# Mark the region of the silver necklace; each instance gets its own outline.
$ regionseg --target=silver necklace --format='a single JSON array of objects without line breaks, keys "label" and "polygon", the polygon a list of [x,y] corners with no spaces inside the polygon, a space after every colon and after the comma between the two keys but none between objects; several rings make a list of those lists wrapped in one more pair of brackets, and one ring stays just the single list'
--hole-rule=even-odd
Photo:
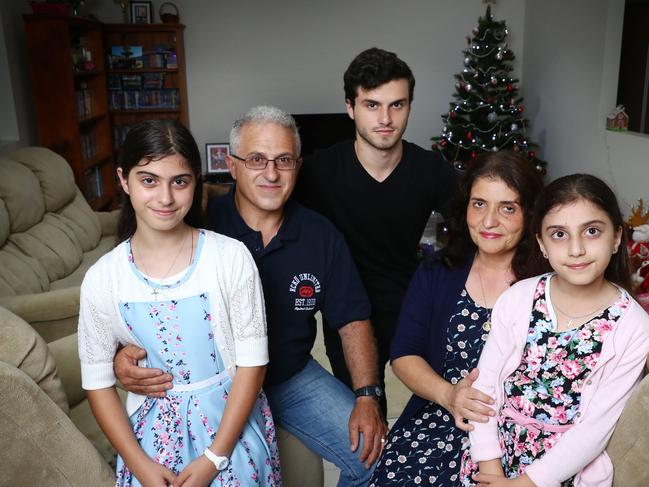
[{"label": "silver necklace", "polygon": [[[177,261],[180,254],[187,240],[188,235],[185,235],[173,260],[167,271],[164,275],[160,280],[163,281],[167,278],[171,270],[174,266]],[[155,301],[159,300],[158,299],[158,295],[160,292],[156,286],[152,285],[148,278],[144,277],[144,279],[147,284],[151,289],[151,293],[154,297]],[[190,265],[193,259],[193,231],[190,227],[190,233],[192,241],[190,257]],[[140,264],[144,272],[147,276],[151,276],[150,275],[144,264],[144,261],[141,261]],[[133,240],[131,240],[134,263],[135,261],[135,248]]]},{"label": "silver necklace", "polygon": [[607,308],[612,301],[617,298],[617,292],[614,298],[607,300],[604,306],[598,306],[595,310],[583,315],[577,316],[573,316],[568,314],[559,308],[556,303],[552,303],[553,308],[556,310],[568,319],[567,329],[571,329],[575,321],[584,319],[594,315],[602,310]]}]

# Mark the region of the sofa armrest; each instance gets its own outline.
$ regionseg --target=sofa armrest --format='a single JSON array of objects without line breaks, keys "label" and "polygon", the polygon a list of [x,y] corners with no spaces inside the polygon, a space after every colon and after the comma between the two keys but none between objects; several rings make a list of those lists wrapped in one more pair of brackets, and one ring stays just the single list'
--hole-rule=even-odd
[{"label": "sofa armrest", "polygon": [[120,210],[114,210],[109,212],[103,211],[95,212],[99,220],[101,227],[102,232],[102,236],[115,235],[117,234],[118,219]]},{"label": "sofa armrest", "polygon": [[21,370],[50,397],[53,402],[57,404],[64,414],[69,414],[69,405],[60,379],[57,374],[55,360],[43,338],[27,323],[6,309],[0,307],[0,361]]},{"label": "sofa armrest", "polygon": [[59,320],[77,316],[79,312],[80,294],[80,286],[74,286],[72,287],[40,293],[0,297],[0,305],[7,309],[29,323],[41,322]]},{"label": "sofa armrest", "polygon": [[0,438],[0,462],[2,469],[0,476],[0,484],[7,485],[44,486],[48,485],[67,486],[86,486],[91,482],[93,486],[114,486],[114,477],[111,469],[91,443],[76,427],[72,422],[28,375],[10,364],[0,361],[0,423],[2,427]]},{"label": "sofa armrest", "polygon": [[649,375],[642,380],[642,381],[627,403],[617,424],[615,430],[607,447],[607,452],[613,462],[614,470],[614,487],[639,487],[649,485],[649,441],[649,423],[646,419],[649,415]]}]

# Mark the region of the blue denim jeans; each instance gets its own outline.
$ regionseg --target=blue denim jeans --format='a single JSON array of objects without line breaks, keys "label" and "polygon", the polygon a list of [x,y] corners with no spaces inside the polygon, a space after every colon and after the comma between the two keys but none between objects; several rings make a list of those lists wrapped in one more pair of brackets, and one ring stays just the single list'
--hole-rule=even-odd
[{"label": "blue denim jeans", "polygon": [[309,448],[339,468],[341,472],[338,487],[357,486],[364,486],[368,485],[374,466],[368,470],[358,458],[362,448],[362,442],[355,453],[351,451],[348,426],[349,418],[355,404],[355,397],[352,391],[323,368],[315,360],[311,359],[303,369],[285,382],[264,387],[273,415],[275,422],[294,435]]}]

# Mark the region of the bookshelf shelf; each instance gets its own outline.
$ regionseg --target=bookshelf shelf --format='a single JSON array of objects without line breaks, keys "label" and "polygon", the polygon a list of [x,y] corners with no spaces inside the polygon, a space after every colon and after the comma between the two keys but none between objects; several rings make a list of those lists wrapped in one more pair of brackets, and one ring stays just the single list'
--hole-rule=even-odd
[{"label": "bookshelf shelf", "polygon": [[185,26],[180,24],[106,24],[103,30],[103,41],[107,63],[107,76],[110,125],[113,139],[112,147],[115,152],[121,146],[129,127],[141,121],[149,119],[179,119],[185,126],[189,126],[188,104],[186,82],[184,46],[183,38]]}]

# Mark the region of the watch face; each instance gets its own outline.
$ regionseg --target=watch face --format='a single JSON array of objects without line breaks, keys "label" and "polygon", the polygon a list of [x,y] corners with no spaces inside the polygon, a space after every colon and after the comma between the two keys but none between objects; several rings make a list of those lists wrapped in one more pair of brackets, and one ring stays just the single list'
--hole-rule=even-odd
[{"label": "watch face", "polygon": [[219,471],[223,471],[228,466],[229,462],[228,458],[226,457],[218,457],[218,459],[215,466]]}]

